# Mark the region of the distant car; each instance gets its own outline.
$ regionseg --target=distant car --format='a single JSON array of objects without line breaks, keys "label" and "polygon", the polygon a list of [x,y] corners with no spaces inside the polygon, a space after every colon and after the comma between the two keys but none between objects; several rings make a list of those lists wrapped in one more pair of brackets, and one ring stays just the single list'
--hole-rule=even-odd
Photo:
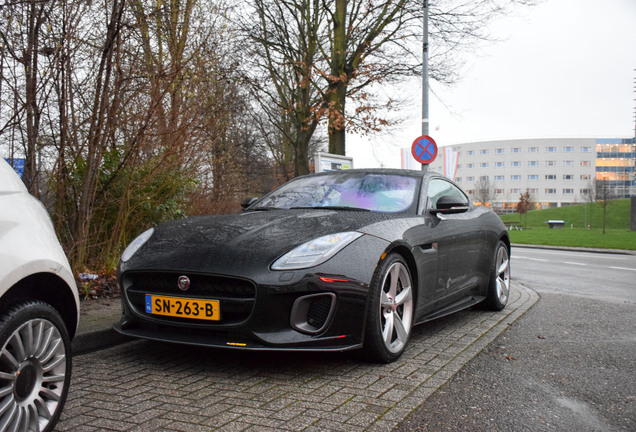
[{"label": "distant car", "polygon": [[260,199],[246,200],[241,214],[189,218],[160,225],[141,234],[123,253],[117,274],[122,289],[123,317],[114,327],[124,335],[187,344],[260,350],[347,350],[361,348],[368,359],[385,363],[399,358],[406,346],[412,326],[481,303],[498,311],[506,306],[510,287],[509,240],[504,223],[488,208],[474,206],[460,188],[439,174],[400,170],[345,170],[295,178]]},{"label": "distant car", "polygon": [[77,289],[71,269],[56,236],[50,219],[43,205],[28,193],[24,185],[10,166],[0,157],[0,418],[0,431],[49,431],[53,429],[60,415],[67,396],[71,375],[71,340],[76,330],[79,316],[79,301]]}]

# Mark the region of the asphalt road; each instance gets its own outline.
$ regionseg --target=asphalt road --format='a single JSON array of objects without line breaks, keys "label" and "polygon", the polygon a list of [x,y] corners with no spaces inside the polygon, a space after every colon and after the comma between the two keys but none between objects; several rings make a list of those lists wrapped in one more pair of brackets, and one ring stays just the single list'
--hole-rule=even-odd
[{"label": "asphalt road", "polygon": [[636,292],[636,256],[517,248],[512,253],[513,278],[518,283],[531,285],[541,298],[530,311],[525,314],[398,426],[397,431],[472,431],[481,430],[516,431],[636,431]]}]

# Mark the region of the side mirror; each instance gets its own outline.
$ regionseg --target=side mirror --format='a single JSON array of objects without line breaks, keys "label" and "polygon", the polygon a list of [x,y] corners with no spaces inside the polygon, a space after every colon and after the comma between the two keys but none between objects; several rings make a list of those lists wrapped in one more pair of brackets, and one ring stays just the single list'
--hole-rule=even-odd
[{"label": "side mirror", "polygon": [[257,197],[250,197],[241,202],[241,206],[243,210],[247,209],[249,207],[259,200],[258,199]]},{"label": "side mirror", "polygon": [[442,213],[443,214],[450,214],[461,213],[466,212],[469,208],[466,202],[461,200],[457,197],[449,195],[441,196],[437,201],[435,209],[431,209],[430,212],[434,214]]}]

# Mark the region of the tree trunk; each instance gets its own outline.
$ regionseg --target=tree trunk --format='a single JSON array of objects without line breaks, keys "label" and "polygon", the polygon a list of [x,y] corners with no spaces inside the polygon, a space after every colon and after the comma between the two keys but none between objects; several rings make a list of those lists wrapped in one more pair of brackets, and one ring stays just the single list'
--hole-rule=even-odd
[{"label": "tree trunk", "polygon": [[102,53],[95,92],[93,109],[87,141],[86,171],[83,177],[77,224],[74,228],[77,241],[73,266],[77,268],[85,265],[89,256],[89,241],[99,175],[104,153],[110,133],[107,128],[112,127],[111,119],[108,119],[109,105],[113,103],[112,99],[116,92],[112,87],[114,68],[114,59],[125,2],[125,0],[113,2],[108,30]]},{"label": "tree trunk", "polygon": [[333,92],[330,96],[331,102],[331,108],[334,112],[329,116],[329,153],[341,155],[345,155],[345,138],[346,134],[344,121],[346,93],[346,84],[339,80],[334,87]]},{"label": "tree trunk", "polygon": [[300,128],[297,132],[297,139],[294,145],[294,172],[295,176],[300,176],[310,174],[309,165],[309,142],[313,134],[313,130],[303,130]]},{"label": "tree trunk", "polygon": [[346,88],[348,79],[345,68],[347,41],[346,36],[346,20],[347,0],[335,0],[335,12],[333,16],[333,40],[331,64],[331,72],[329,90],[329,123],[328,127],[329,139],[329,152],[333,154],[345,155],[345,108]]},{"label": "tree trunk", "polygon": [[39,136],[40,114],[37,102],[37,84],[38,64],[39,36],[42,20],[43,6],[33,1],[30,6],[27,41],[27,45],[24,54],[24,61],[26,85],[26,118],[27,140],[25,155],[26,156],[23,179],[30,193],[39,198],[37,158],[38,153],[37,144]]}]

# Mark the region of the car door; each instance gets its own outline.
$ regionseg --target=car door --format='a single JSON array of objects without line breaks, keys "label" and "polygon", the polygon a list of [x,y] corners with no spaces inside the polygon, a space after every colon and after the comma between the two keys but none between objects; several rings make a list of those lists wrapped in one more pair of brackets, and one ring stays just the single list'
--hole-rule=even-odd
[{"label": "car door", "polygon": [[[437,281],[435,295],[438,307],[453,303],[475,292],[480,281],[478,271],[479,260],[483,246],[483,231],[480,227],[478,221],[479,212],[462,190],[452,183],[444,178],[434,176],[428,183],[426,191],[426,207],[425,212],[429,214],[432,222],[432,235],[435,240],[434,245],[438,252],[438,260]],[[460,204],[452,209],[441,210],[442,202],[454,202]]]}]

